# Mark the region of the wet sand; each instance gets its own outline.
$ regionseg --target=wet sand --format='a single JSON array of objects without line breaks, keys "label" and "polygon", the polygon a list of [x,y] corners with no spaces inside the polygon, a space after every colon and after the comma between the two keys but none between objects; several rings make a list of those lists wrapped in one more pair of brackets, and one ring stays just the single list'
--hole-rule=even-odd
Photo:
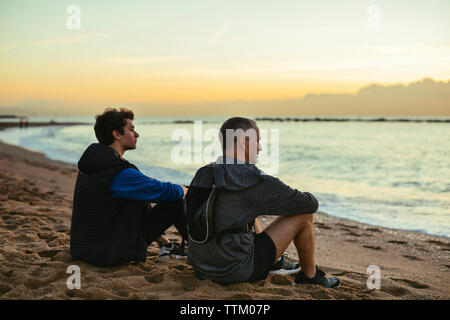
[{"label": "wet sand", "polygon": [[[328,274],[340,277],[342,284],[339,289],[327,289],[311,285],[291,286],[294,275],[274,275],[253,284],[247,283],[224,286],[208,280],[198,280],[187,260],[159,259],[156,243],[149,247],[146,262],[123,265],[111,268],[96,267],[74,259],[69,255],[70,224],[73,192],[77,171],[76,167],[47,159],[43,154],[0,143],[0,299],[219,299],[450,299],[450,239],[372,226],[334,217],[318,212],[315,219],[316,231],[317,263]],[[366,283],[368,278],[367,269],[369,265],[378,265],[381,271],[381,289],[368,289]],[[81,273],[81,289],[68,289],[66,283],[69,276],[66,272],[70,265],[79,265]],[[168,238],[180,242],[180,237],[174,229],[169,229]],[[272,216],[260,217],[263,225],[270,223]],[[296,258],[295,249],[292,244],[288,250],[289,256]]]}]

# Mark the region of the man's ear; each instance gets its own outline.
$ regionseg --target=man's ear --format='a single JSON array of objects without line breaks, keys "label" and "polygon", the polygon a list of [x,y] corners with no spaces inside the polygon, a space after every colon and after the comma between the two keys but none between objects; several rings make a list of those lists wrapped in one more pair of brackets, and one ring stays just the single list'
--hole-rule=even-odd
[{"label": "man's ear", "polygon": [[118,130],[114,130],[113,129],[112,134],[115,140],[120,140],[120,134]]},{"label": "man's ear", "polygon": [[245,150],[246,146],[246,140],[244,135],[238,135],[240,136],[236,137],[236,144],[238,148],[238,149]]}]

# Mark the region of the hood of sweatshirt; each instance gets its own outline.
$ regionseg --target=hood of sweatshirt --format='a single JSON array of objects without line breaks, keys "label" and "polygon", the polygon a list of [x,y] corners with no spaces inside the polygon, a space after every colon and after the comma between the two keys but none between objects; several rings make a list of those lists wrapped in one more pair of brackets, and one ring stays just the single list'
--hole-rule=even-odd
[{"label": "hood of sweatshirt", "polygon": [[244,162],[239,162],[235,159],[230,157],[219,157],[215,163],[213,163],[214,179],[217,187],[233,191],[237,191],[250,188],[261,182],[264,178],[264,172],[257,168],[255,165]]},{"label": "hood of sweatshirt", "polygon": [[93,143],[87,148],[78,162],[78,169],[82,172],[87,174],[91,174],[99,172],[116,167],[122,166],[128,162],[124,159],[118,154],[115,150],[108,146],[97,143]]}]

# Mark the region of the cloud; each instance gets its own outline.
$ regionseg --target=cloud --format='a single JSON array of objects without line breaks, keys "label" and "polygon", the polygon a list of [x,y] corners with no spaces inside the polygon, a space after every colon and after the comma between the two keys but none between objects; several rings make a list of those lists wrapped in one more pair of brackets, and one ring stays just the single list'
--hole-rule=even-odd
[{"label": "cloud", "polygon": [[362,88],[355,94],[309,94],[293,103],[298,111],[304,111],[311,110],[310,114],[360,115],[450,115],[450,81],[436,81],[430,78],[426,78],[406,85],[402,84],[384,85],[374,83]]},{"label": "cloud", "polygon": [[221,26],[217,32],[211,37],[210,42],[211,45],[215,45],[216,43],[219,39],[227,30],[232,21],[232,17],[229,17]]}]

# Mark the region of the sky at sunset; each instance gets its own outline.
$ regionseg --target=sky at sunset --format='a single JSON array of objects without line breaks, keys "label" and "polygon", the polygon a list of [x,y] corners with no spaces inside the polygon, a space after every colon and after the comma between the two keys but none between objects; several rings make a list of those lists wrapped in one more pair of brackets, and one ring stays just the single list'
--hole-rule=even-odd
[{"label": "sky at sunset", "polygon": [[[253,111],[264,105],[264,114],[290,113],[297,114],[315,114],[305,103],[305,97],[344,95],[360,96],[360,90],[374,85],[406,88],[415,83],[425,83],[423,94],[435,107],[431,112],[429,106],[417,104],[409,109],[395,95],[390,97],[392,114],[419,114],[450,115],[449,94],[450,64],[450,0],[410,1],[367,1],[363,0],[293,1],[181,1],[163,0],[98,1],[0,0],[0,113],[35,109],[58,110],[58,114],[87,114],[109,106],[124,106],[137,108],[148,114],[220,114],[241,111],[243,107],[252,105]],[[344,113],[378,114],[386,112],[373,103],[365,109],[349,109]],[[337,114],[333,100],[325,99],[316,114]],[[79,20],[68,7],[75,4],[80,10]],[[67,27],[75,21],[80,22],[80,28]],[[366,102],[358,97],[358,103]]]}]

